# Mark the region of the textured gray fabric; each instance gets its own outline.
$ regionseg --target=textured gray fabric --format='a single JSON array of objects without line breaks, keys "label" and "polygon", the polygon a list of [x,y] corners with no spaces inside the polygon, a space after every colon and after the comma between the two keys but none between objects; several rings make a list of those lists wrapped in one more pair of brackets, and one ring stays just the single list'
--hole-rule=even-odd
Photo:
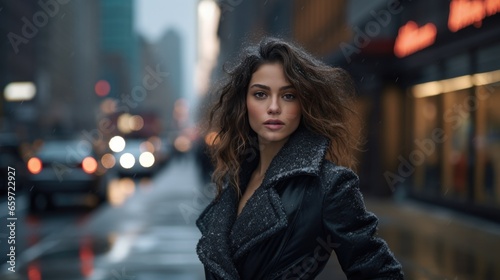
[{"label": "textured gray fabric", "polygon": [[[369,279],[403,279],[400,265],[394,258],[383,240],[374,237],[377,224],[376,217],[365,210],[362,198],[357,186],[357,176],[351,171],[345,168],[336,166],[324,159],[329,144],[327,139],[300,127],[273,159],[266,173],[262,184],[247,202],[241,213],[237,218],[238,198],[234,189],[226,186],[218,200],[212,201],[198,218],[197,223],[202,235],[197,247],[198,256],[205,267],[207,279],[313,279],[323,268],[328,258],[318,260],[314,268],[303,269],[304,263],[300,260],[316,257],[318,244],[317,240],[329,240],[333,237],[337,243],[325,251],[328,257],[332,250],[336,251],[339,261],[349,279],[366,279],[366,275],[386,275],[382,277]],[[259,159],[259,156],[243,161],[240,177],[243,192]]]}]

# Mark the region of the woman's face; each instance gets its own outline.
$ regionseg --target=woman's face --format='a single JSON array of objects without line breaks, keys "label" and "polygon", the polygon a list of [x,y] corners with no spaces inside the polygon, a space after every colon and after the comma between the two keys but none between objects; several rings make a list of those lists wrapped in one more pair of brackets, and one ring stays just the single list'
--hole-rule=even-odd
[{"label": "woman's face", "polygon": [[250,126],[258,134],[259,145],[272,144],[284,144],[292,133],[296,130],[300,123],[301,115],[301,107],[295,90],[285,76],[282,64],[278,63],[267,63],[260,66],[253,74],[249,84],[246,100],[247,107]]}]

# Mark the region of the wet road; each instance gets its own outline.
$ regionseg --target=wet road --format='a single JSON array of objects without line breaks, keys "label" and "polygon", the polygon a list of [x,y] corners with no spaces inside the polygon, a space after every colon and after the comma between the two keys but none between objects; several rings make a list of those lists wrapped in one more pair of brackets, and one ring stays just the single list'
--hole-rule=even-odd
[{"label": "wet road", "polygon": [[[68,207],[34,216],[26,215],[25,202],[18,201],[18,220],[16,232],[16,273],[9,272],[6,263],[6,235],[2,232],[0,243],[2,262],[0,279],[56,280],[63,279],[122,280],[203,279],[203,269],[195,253],[195,247],[200,235],[193,223],[213,195],[204,191],[193,157],[173,161],[151,180],[122,180],[109,185],[115,192],[110,204],[106,204],[94,211]],[[396,202],[367,199],[367,207],[380,218],[379,235],[385,239],[403,265],[407,279],[500,279],[500,266],[495,253],[500,251],[500,226],[441,209],[409,201]],[[346,279],[333,255],[319,279]]]},{"label": "wet road", "polygon": [[203,270],[195,252],[195,247],[200,235],[194,225],[194,221],[208,201],[199,197],[200,193],[198,188],[201,183],[198,179],[193,161],[178,161],[170,165],[150,181],[145,183],[135,180],[132,192],[126,182],[122,182],[123,192],[132,194],[121,206],[103,205],[94,212],[90,212],[77,208],[60,207],[57,212],[48,212],[41,215],[27,217],[18,221],[24,228],[18,228],[17,240],[27,244],[17,247],[16,273],[9,272],[4,264],[1,271],[0,279],[27,279],[32,280],[51,279],[115,279],[119,280],[134,279],[203,279]]}]

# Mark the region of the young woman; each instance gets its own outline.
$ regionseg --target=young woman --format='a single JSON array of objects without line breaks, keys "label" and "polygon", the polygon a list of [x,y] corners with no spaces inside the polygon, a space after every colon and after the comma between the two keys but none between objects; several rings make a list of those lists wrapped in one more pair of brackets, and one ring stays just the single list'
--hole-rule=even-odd
[{"label": "young woman", "polygon": [[332,68],[317,60],[300,48],[288,42],[273,38],[266,38],[256,46],[246,49],[242,54],[239,63],[232,68],[220,91],[220,95],[210,112],[209,124],[219,132],[213,143],[211,153],[215,166],[213,179],[217,187],[217,195],[196,221],[202,235],[196,250],[205,268],[206,279],[314,279],[325,266],[333,249],[347,279],[403,279],[402,269],[384,241],[376,236],[377,218],[365,209],[363,199],[358,187],[358,176],[347,168],[353,166],[352,150],[358,142],[350,123],[353,86],[348,74],[339,68]]}]

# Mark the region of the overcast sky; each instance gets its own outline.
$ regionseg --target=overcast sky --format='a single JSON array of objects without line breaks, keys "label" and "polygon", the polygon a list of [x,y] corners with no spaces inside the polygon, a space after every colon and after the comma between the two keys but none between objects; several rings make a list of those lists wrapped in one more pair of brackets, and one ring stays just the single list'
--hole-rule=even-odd
[{"label": "overcast sky", "polygon": [[135,0],[135,29],[145,37],[150,42],[156,42],[163,34],[167,30],[172,28],[177,30],[181,36],[181,45],[183,52],[184,50],[182,59],[184,64],[183,83],[183,87],[186,91],[185,94],[188,99],[195,97],[194,88],[194,79],[196,56],[197,47],[196,42],[197,30],[196,32],[197,10],[197,6],[198,0]]}]

